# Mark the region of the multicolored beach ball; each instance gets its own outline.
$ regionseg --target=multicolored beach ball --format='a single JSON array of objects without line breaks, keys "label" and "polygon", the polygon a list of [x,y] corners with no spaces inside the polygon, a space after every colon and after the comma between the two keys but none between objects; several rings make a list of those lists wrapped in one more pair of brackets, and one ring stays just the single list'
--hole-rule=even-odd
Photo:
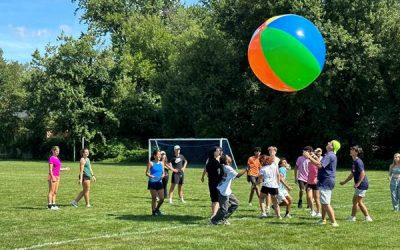
[{"label": "multicolored beach ball", "polygon": [[248,48],[248,59],[252,70],[259,80],[269,87],[279,91],[292,92],[300,90],[308,86],[319,76],[322,71],[325,61],[326,50],[323,38],[317,27],[310,21],[303,17],[292,14],[271,17],[256,30],[253,35]]}]

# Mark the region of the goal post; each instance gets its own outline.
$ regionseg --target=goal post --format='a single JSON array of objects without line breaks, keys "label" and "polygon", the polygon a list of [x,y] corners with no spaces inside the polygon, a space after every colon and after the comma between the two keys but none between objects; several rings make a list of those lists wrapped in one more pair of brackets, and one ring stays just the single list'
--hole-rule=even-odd
[{"label": "goal post", "polygon": [[206,161],[208,157],[208,154],[213,147],[218,146],[222,148],[224,154],[229,155],[232,159],[232,167],[237,168],[237,166],[231,147],[227,138],[149,138],[148,143],[149,159],[150,159],[152,152],[157,149],[160,150],[165,151],[169,159],[173,156],[174,152],[174,146],[179,145],[181,149],[181,154],[185,156],[188,161],[190,165],[198,165],[205,166]]}]

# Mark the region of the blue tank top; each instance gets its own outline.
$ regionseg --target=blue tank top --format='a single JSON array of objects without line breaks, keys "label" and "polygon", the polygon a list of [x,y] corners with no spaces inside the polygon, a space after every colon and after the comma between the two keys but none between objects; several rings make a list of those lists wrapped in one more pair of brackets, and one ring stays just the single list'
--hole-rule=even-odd
[{"label": "blue tank top", "polygon": [[149,178],[149,181],[152,182],[162,182],[161,176],[162,178],[163,165],[161,161],[160,160],[157,164],[155,161],[152,161],[152,165],[153,165],[150,169],[150,174],[156,177],[154,178]]}]

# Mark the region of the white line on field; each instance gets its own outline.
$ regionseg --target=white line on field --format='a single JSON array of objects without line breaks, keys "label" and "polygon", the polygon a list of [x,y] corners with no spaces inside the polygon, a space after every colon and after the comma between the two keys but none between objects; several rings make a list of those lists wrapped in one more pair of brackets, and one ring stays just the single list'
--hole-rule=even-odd
[{"label": "white line on field", "polygon": [[185,225],[170,227],[161,228],[154,230],[145,231],[137,232],[128,232],[122,233],[108,234],[102,235],[86,238],[81,238],[68,240],[52,242],[45,243],[31,246],[22,248],[18,248],[15,250],[24,250],[40,248],[50,246],[55,246],[72,243],[82,241],[94,240],[106,238],[110,238],[125,237],[123,236],[142,234],[154,233],[167,230],[189,227],[199,226],[201,224],[188,224],[190,225]]}]

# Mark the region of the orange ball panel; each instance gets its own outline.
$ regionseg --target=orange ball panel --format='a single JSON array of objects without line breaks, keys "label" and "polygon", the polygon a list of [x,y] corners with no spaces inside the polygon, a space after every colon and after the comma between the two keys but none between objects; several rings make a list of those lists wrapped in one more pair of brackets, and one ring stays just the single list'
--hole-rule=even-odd
[{"label": "orange ball panel", "polygon": [[266,27],[268,23],[266,22],[257,30],[252,39],[249,45],[248,52],[248,57],[250,66],[254,73],[260,81],[269,87],[276,90],[281,91],[292,92],[297,90],[290,87],[283,82],[272,70],[270,66],[266,60],[261,47],[260,37],[261,33]]}]

